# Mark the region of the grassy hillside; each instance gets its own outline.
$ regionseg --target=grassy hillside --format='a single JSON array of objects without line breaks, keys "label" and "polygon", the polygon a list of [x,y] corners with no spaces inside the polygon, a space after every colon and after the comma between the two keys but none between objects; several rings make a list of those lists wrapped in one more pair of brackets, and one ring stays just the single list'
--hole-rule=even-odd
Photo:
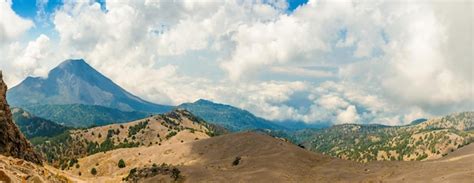
[{"label": "grassy hillside", "polygon": [[12,108],[12,113],[13,119],[16,124],[20,129],[21,132],[29,139],[37,137],[51,137],[60,134],[69,129],[69,128],[49,120],[34,116],[28,112],[20,108]]},{"label": "grassy hillside", "polygon": [[[119,182],[128,177],[128,182],[181,182],[275,182],[457,182],[471,182],[474,171],[474,143],[438,160],[405,162],[397,161],[376,161],[368,163],[361,163],[333,158],[305,150],[290,143],[265,135],[249,132],[228,134],[202,140],[171,144],[148,146],[126,149],[118,149],[85,157],[78,160],[78,168],[70,168],[65,171],[68,175],[72,175],[85,182]],[[124,166],[118,166],[123,161]],[[92,174],[92,169],[97,170]]]},{"label": "grassy hillside", "polygon": [[184,110],[177,110],[164,114],[158,115],[132,122],[120,124],[116,124],[85,129],[79,129],[67,131],[55,137],[40,139],[31,142],[36,145],[37,150],[41,152],[48,162],[62,169],[73,168],[78,158],[85,157],[85,156],[120,148],[129,148],[143,146],[161,145],[173,143],[182,143],[211,137],[218,134],[225,133],[223,129],[207,123]]},{"label": "grassy hillside", "polygon": [[474,141],[474,112],[465,112],[448,115],[444,117],[432,119],[414,125],[402,126],[364,125],[350,124],[337,125],[327,129],[319,130],[310,130],[300,131],[294,134],[292,138],[297,142],[302,144],[311,151],[319,152],[336,157],[363,162],[378,160],[421,160],[436,159],[446,155]]},{"label": "grassy hillside", "polygon": [[33,114],[33,115],[44,118],[50,120],[58,122],[66,126],[77,127],[84,127],[105,125],[115,123],[126,122],[144,118],[150,115],[150,113],[140,112],[135,111],[133,112],[123,111],[116,109],[100,106],[91,105],[75,104],[70,104],[66,105],[42,105],[28,106],[24,108]]}]

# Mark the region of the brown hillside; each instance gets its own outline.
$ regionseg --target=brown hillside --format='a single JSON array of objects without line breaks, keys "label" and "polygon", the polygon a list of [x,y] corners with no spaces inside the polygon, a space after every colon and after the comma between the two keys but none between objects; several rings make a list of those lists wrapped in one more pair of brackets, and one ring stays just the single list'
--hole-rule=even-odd
[{"label": "brown hillside", "polygon": [[[220,136],[203,140],[180,143],[175,143],[158,146],[142,147],[127,149],[120,149],[104,153],[97,154],[83,158],[79,160],[80,168],[68,170],[68,174],[86,182],[120,182],[134,168],[152,167],[153,164],[161,165],[163,163],[175,165],[181,172],[181,181],[188,182],[380,182],[410,182],[417,181],[440,182],[468,182],[474,178],[474,146],[470,145],[453,154],[436,161],[412,162],[381,162],[361,163],[333,158],[308,151],[286,142],[264,135],[253,133],[240,133]],[[138,182],[157,182],[161,181],[168,182],[172,180],[168,175],[159,175],[152,177],[144,177]],[[119,168],[117,164],[121,158],[126,162],[126,168]],[[89,171],[95,167],[98,173],[94,176]],[[241,158],[237,165],[232,165],[237,157]],[[76,176],[81,172],[82,176]]]},{"label": "brown hillside", "polygon": [[50,139],[46,140],[42,143],[37,145],[38,148],[53,166],[63,169],[74,169],[76,159],[91,155],[98,153],[103,153],[111,150],[125,148],[124,151],[131,150],[128,148],[134,148],[144,146],[175,144],[179,144],[208,138],[219,132],[216,127],[205,122],[197,118],[185,110],[175,110],[168,113],[153,116],[143,119],[127,123],[103,126],[86,129],[70,130],[66,134]]}]

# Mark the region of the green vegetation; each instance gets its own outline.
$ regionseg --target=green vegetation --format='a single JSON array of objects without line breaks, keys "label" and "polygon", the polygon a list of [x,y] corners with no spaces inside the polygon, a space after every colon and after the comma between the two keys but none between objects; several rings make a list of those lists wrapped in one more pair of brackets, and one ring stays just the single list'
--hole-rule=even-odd
[{"label": "green vegetation", "polygon": [[145,121],[139,122],[139,123],[133,126],[130,126],[129,129],[128,134],[129,132],[128,137],[131,137],[135,135],[140,131],[143,129],[145,129],[147,126],[149,121],[147,120]]},{"label": "green vegetation", "polygon": [[237,156],[239,157],[236,157],[232,163],[232,166],[236,166],[239,165],[241,158],[242,157]]},{"label": "green vegetation", "polygon": [[164,163],[159,166],[155,164],[154,163],[151,167],[135,168],[131,169],[128,176],[123,179],[124,181],[133,182],[138,182],[143,179],[156,176],[159,175],[168,175],[175,181],[177,181],[182,178],[181,173],[181,171],[176,167]]},{"label": "green vegetation", "polygon": [[12,115],[13,119],[20,130],[26,137],[30,140],[36,137],[38,138],[43,137],[52,137],[60,134],[69,129],[69,128],[56,123],[55,122],[38,117],[36,117],[24,110],[19,108],[12,108]]},{"label": "green vegetation", "polygon": [[126,166],[125,161],[122,159],[120,159],[118,163],[118,167],[121,168],[127,167]]},{"label": "green vegetation", "polygon": [[473,142],[474,133],[467,130],[474,126],[472,119],[474,115],[473,111],[472,112],[458,113],[441,118],[424,121],[405,126],[362,125],[350,124],[336,125],[328,129],[316,130],[304,130],[295,132],[288,137],[296,144],[300,144],[312,151],[318,152],[335,157],[363,162],[377,160],[424,160],[433,156],[440,157],[449,152],[452,146],[459,148],[466,144]]},{"label": "green vegetation", "polygon": [[181,174],[180,176],[181,171],[177,168],[175,166],[171,171],[171,175],[170,175],[172,179],[173,177],[174,181],[176,181],[180,178]]},{"label": "green vegetation", "polygon": [[174,136],[178,134],[177,133],[176,131],[172,131],[168,133],[165,138],[168,139],[169,139]]},{"label": "green vegetation", "polygon": [[91,170],[91,174],[95,176],[97,173],[97,172],[96,168],[92,168]]},{"label": "green vegetation", "polygon": [[134,112],[122,111],[116,109],[100,106],[91,105],[75,104],[69,104],[67,105],[43,105],[27,106],[26,109],[36,116],[44,118],[49,120],[56,121],[63,123],[67,126],[76,127],[88,127],[98,125],[105,125],[113,123],[122,122],[126,122],[144,118],[149,115],[149,113],[133,111]]}]

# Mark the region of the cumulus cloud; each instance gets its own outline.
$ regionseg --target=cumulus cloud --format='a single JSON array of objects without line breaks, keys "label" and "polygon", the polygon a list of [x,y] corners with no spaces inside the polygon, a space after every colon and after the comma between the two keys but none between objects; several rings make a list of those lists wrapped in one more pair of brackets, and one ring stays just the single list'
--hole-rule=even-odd
[{"label": "cumulus cloud", "polygon": [[41,34],[36,40],[30,41],[23,52],[13,61],[13,65],[23,71],[23,75],[28,75],[47,76],[47,70],[39,64],[43,60],[49,59],[51,54],[50,39],[46,35]]},{"label": "cumulus cloud", "polygon": [[352,123],[356,122],[359,118],[359,116],[357,110],[355,106],[351,105],[352,106],[348,106],[347,109],[339,113],[337,117],[337,123]]},{"label": "cumulus cloud", "polygon": [[[383,51],[383,55],[365,62],[350,64],[343,69],[341,73],[352,82],[358,83],[378,89],[384,98],[391,99],[391,102],[399,104],[400,109],[404,106],[414,106],[433,113],[444,113],[448,111],[465,110],[472,110],[473,94],[472,61],[473,55],[472,51],[473,45],[466,42],[466,40],[472,41],[472,23],[473,18],[468,7],[470,3],[460,1],[444,6],[446,3],[437,2],[431,3],[426,2],[414,4],[410,3],[393,6],[381,17],[385,20],[384,31],[388,39],[387,43],[379,46]],[[460,33],[464,38],[459,37]],[[442,5],[443,10],[439,9]]]},{"label": "cumulus cloud", "polygon": [[13,41],[23,34],[34,25],[32,21],[30,20],[24,19],[17,15],[11,8],[12,2],[9,0],[5,1],[0,1],[0,43],[2,46],[8,42]]},{"label": "cumulus cloud", "polygon": [[[337,1],[313,0],[291,12],[286,11],[288,4],[284,1],[225,1],[219,2],[177,1],[173,2],[124,0],[126,1],[108,1],[106,10],[94,1],[67,1],[52,16],[52,23],[59,36],[57,41],[43,35],[22,44],[16,41],[24,32],[33,26],[32,22],[21,18],[10,9],[11,2],[0,3],[0,37],[2,56],[0,66],[9,70],[11,77],[7,82],[15,83],[27,75],[42,75],[61,61],[70,58],[85,58],[90,64],[128,90],[144,98],[155,102],[175,105],[184,102],[191,102],[200,98],[205,98],[238,106],[268,119],[284,121],[288,120],[309,122],[406,124],[419,117],[426,117],[464,110],[473,110],[473,30],[472,1],[458,1],[449,3],[421,1],[416,3],[405,1],[395,3],[382,1]],[[337,68],[332,70],[320,68]]]}]

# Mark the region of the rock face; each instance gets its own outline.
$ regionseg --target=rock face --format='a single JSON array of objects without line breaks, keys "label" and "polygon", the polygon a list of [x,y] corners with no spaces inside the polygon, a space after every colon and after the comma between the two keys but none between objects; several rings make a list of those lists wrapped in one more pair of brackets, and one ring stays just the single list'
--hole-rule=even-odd
[{"label": "rock face", "polygon": [[12,120],[12,115],[8,104],[6,100],[6,95],[7,87],[2,78],[2,74],[0,70],[0,154],[7,156],[11,156],[16,158],[20,158],[38,164],[42,164],[41,156],[36,153],[35,152],[31,144],[27,140]]}]

